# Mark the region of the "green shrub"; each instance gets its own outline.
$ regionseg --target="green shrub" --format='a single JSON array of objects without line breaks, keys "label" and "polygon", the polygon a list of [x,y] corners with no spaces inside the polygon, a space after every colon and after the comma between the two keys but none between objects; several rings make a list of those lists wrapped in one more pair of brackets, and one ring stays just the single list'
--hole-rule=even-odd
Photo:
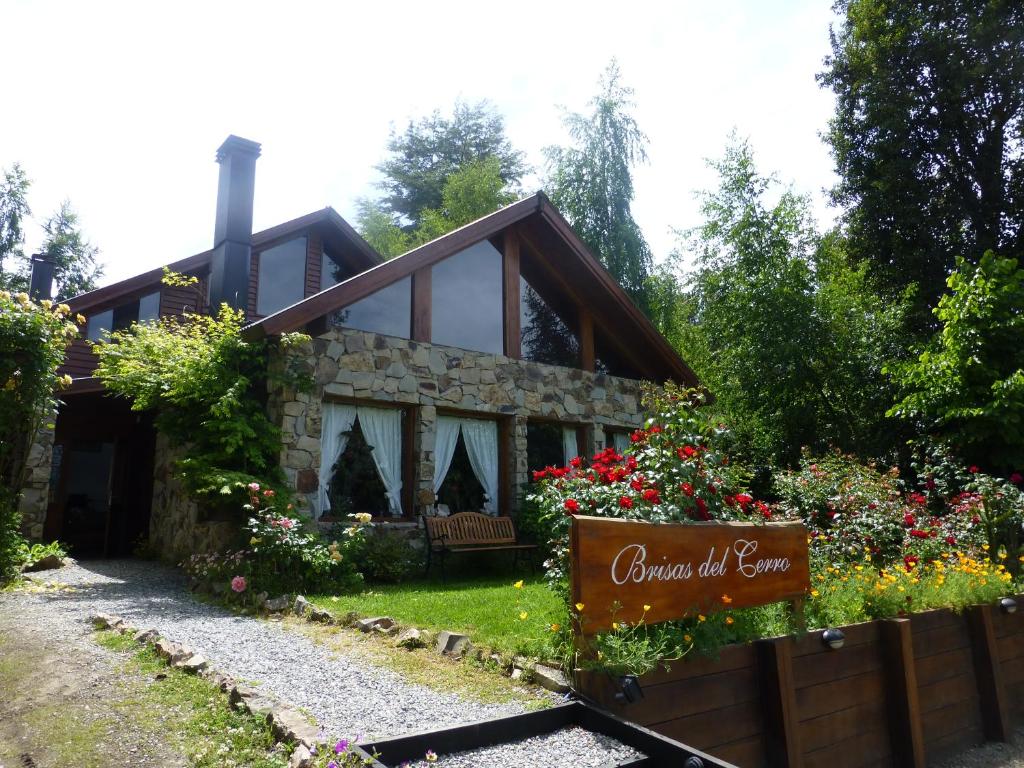
[{"label": "green shrub", "polygon": [[383,529],[376,529],[368,532],[358,538],[351,546],[350,555],[356,565],[368,581],[387,583],[399,583],[423,567],[423,555],[415,549],[407,537],[399,533]]},{"label": "green shrub", "polygon": [[37,543],[30,546],[27,543],[23,546],[20,558],[23,567],[31,567],[48,557],[53,556],[62,559],[67,557],[67,551],[63,545],[58,541],[54,541],[48,544]]}]

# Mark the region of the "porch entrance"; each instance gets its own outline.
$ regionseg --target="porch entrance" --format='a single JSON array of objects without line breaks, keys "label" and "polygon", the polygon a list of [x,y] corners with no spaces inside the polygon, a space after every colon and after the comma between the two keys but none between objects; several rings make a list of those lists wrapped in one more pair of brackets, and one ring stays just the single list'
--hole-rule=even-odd
[{"label": "porch entrance", "polygon": [[152,493],[154,434],[151,415],[131,411],[126,400],[96,392],[66,396],[60,407],[56,424],[50,498],[44,535],[45,540],[58,539],[67,544],[75,557],[115,557],[131,554],[136,543],[148,534]]}]

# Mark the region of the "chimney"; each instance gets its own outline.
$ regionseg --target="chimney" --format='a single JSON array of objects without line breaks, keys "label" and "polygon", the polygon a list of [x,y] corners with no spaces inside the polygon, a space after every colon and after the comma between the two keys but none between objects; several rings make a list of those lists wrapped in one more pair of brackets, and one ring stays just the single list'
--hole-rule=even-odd
[{"label": "chimney", "polygon": [[214,239],[214,253],[211,266],[210,285],[211,307],[215,309],[223,302],[236,309],[244,309],[247,304],[250,267],[255,164],[260,154],[260,144],[230,134],[218,150],[216,158],[220,165]]},{"label": "chimney", "polygon": [[30,259],[30,279],[29,296],[38,301],[52,298],[52,287],[55,268],[55,260],[47,254],[33,254]]}]

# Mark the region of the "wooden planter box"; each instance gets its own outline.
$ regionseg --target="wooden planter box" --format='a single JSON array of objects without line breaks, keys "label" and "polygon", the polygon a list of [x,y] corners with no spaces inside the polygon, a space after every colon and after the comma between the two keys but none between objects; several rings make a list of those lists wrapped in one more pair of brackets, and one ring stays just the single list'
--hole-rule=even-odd
[{"label": "wooden planter box", "polygon": [[1006,615],[996,606],[974,606],[962,614],[942,610],[842,627],[846,641],[840,650],[827,649],[818,630],[799,638],[783,637],[723,648],[718,659],[701,658],[671,664],[671,671],[656,671],[639,679],[645,697],[631,705],[616,701],[617,682],[604,673],[578,672],[578,693],[607,711],[739,766],[827,766],[834,768],[887,765],[923,766],[990,740],[1008,740],[1014,724],[1024,722],[1024,598],[1017,597],[1021,612]]}]

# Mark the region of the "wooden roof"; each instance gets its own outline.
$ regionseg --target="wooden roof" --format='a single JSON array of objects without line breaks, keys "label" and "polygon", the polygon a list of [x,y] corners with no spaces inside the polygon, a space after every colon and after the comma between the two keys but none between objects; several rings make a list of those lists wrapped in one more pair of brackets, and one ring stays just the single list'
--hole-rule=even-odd
[{"label": "wooden roof", "polygon": [[576,235],[569,224],[541,191],[392,259],[380,264],[247,326],[244,335],[252,339],[298,330],[399,280],[514,226],[522,242],[546,267],[546,277],[593,315],[593,322],[619,354],[647,377],[658,380],[672,380],[691,387],[701,386],[697,376]]}]

